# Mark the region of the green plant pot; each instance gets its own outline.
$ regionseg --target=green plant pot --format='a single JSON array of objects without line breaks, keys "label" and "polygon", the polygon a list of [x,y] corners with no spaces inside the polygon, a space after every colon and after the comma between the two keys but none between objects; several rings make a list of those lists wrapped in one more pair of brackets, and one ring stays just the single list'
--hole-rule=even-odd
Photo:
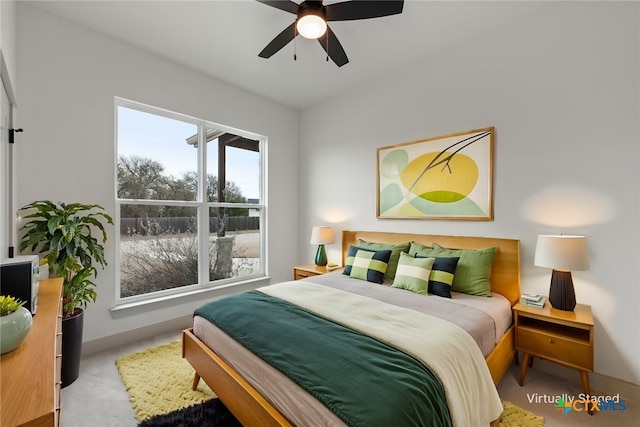
[{"label": "green plant pot", "polygon": [[32,315],[26,308],[20,307],[19,309],[8,315],[0,317],[0,354],[7,353],[17,348],[24,340],[27,336],[32,325]]}]

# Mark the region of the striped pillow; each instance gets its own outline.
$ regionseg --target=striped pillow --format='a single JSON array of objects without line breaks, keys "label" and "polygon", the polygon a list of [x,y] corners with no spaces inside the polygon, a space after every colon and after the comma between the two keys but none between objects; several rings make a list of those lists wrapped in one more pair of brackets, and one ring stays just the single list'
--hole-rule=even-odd
[{"label": "striped pillow", "polygon": [[400,255],[398,266],[392,287],[408,290],[423,295],[427,294],[431,272],[435,259],[433,258],[415,258],[403,252]]},{"label": "striped pillow", "polygon": [[490,279],[492,267],[497,248],[493,247],[478,250],[468,249],[447,249],[433,242],[433,248],[425,247],[413,242],[410,248],[409,254],[414,256],[431,257],[459,257],[459,261],[456,268],[451,290],[474,295],[490,297],[492,296],[491,292]]},{"label": "striped pillow", "polygon": [[392,252],[389,261],[387,270],[385,273],[385,279],[392,283],[395,276],[401,252],[408,252],[410,248],[411,242],[389,243],[385,243],[369,242],[359,238],[358,243],[358,247],[369,250],[391,250]]},{"label": "striped pillow", "polygon": [[442,297],[451,298],[451,289],[454,278],[454,274],[460,257],[436,257],[433,266],[429,280],[428,289],[428,293]]},{"label": "striped pillow", "polygon": [[389,260],[392,250],[370,251],[358,249],[355,254],[349,275],[354,278],[380,284],[383,283],[384,278],[384,274],[387,269]]},{"label": "striped pillow", "polygon": [[[351,272],[351,270],[357,251],[361,250],[371,252],[376,252],[376,249],[351,245],[349,248],[345,262],[345,267],[342,274],[349,276]],[[380,250],[382,249],[377,249]]]}]

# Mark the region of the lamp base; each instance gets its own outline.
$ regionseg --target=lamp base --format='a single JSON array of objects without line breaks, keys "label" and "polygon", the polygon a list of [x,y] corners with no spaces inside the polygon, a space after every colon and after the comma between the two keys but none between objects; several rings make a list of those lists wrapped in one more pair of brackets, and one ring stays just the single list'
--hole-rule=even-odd
[{"label": "lamp base", "polygon": [[323,244],[320,244],[318,247],[315,258],[315,264],[319,266],[325,266],[327,263],[327,258],[325,248]]},{"label": "lamp base", "polygon": [[574,288],[570,271],[561,271],[553,269],[549,293],[549,301],[553,308],[565,311],[573,311],[576,305],[576,302]]}]

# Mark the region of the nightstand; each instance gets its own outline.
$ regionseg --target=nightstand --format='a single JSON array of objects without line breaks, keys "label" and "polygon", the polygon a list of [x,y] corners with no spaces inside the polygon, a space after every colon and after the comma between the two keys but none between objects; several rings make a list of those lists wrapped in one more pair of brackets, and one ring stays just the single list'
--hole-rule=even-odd
[{"label": "nightstand", "polygon": [[547,302],[544,308],[534,308],[518,304],[513,308],[514,314],[516,337],[516,349],[524,353],[521,369],[519,384],[523,385],[531,357],[538,357],[579,371],[584,393],[590,394],[590,390],[588,373],[593,372],[594,362],[594,325],[591,307],[587,305],[577,304],[574,311],[563,311],[554,308]]},{"label": "nightstand", "polygon": [[293,272],[294,280],[298,280],[306,278],[325,274],[329,272],[326,266],[320,266],[313,264],[303,265],[294,267]]}]

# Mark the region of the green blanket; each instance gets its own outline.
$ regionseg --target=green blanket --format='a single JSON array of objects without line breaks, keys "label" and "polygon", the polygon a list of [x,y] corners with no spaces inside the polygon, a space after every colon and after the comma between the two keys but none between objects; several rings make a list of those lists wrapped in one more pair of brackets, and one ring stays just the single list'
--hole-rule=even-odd
[{"label": "green blanket", "polygon": [[285,301],[254,291],[211,302],[197,309],[194,314],[204,317],[275,368],[282,372],[325,405],[349,426],[450,426],[451,421],[442,385],[430,369],[417,359],[389,345],[313,314]]}]

